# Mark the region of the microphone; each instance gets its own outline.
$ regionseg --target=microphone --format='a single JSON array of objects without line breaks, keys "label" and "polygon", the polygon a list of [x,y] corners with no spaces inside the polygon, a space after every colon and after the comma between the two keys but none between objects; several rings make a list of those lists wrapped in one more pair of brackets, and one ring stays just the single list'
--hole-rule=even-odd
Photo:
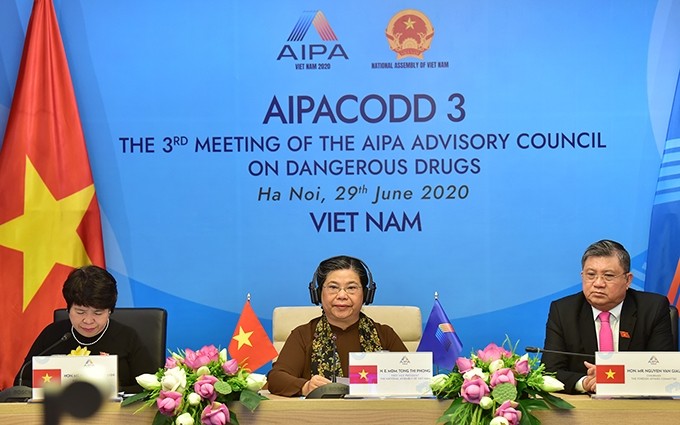
[{"label": "microphone", "polygon": [[[71,338],[71,333],[67,331],[61,338],[51,345],[37,354],[36,356],[40,356],[46,353],[61,343]],[[32,363],[32,359],[23,364],[20,370],[18,384],[21,388],[23,381],[23,373],[25,368],[28,364]]]},{"label": "microphone", "polygon": [[[32,363],[32,358],[23,364],[19,372],[18,385],[6,389],[0,392],[0,402],[24,402],[31,398],[32,394],[32,388],[23,385],[23,374],[26,367]],[[48,352],[58,345],[70,339],[72,336],[70,331],[63,335],[60,339],[40,352],[35,356],[40,356]]]},{"label": "microphone", "polygon": [[347,384],[337,383],[337,372],[338,352],[336,342],[337,337],[334,333],[331,338],[333,363],[333,371],[330,384],[326,384],[311,391],[306,397],[308,399],[331,398],[344,398],[345,395],[349,394],[349,387]]},{"label": "microphone", "polygon": [[588,354],[572,352],[568,352],[541,348],[529,346],[525,348],[525,352],[536,353],[548,353],[566,355],[570,356],[574,356],[585,357],[594,359],[596,355],[592,354]]}]

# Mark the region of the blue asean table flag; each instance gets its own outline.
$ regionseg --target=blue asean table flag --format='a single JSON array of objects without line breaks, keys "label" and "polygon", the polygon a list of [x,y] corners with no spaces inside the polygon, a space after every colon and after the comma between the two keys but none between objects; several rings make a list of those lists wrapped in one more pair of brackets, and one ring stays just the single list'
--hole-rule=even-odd
[{"label": "blue asean table flag", "polygon": [[417,351],[430,351],[433,355],[433,364],[441,369],[452,370],[456,360],[462,352],[463,346],[461,342],[442,307],[436,298],[424,330],[422,338],[418,346]]},{"label": "blue asean table flag", "polygon": [[679,73],[674,100],[670,114],[665,147],[662,158],[652,214],[651,219],[645,283],[645,290],[667,295],[671,303],[677,305],[680,286],[680,118],[680,75]]}]

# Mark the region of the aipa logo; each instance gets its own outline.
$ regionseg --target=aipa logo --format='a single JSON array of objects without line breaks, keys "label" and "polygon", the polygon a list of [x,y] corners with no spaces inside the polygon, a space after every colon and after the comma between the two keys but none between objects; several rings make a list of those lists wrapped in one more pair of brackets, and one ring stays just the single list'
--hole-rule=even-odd
[{"label": "aipa logo", "polygon": [[[277,60],[284,58],[289,58],[297,61],[302,60],[322,60],[326,61],[336,58],[340,58],[349,59],[341,44],[332,42],[337,42],[337,38],[330,24],[320,9],[314,11],[304,11],[295,25],[287,40],[290,44],[285,44],[278,55]],[[309,29],[313,25],[319,37],[325,43],[304,43],[305,38]]]}]

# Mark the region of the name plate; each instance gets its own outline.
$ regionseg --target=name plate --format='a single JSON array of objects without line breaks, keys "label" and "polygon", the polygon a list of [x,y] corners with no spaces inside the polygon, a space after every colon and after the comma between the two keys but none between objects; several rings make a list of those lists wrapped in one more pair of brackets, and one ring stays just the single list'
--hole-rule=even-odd
[{"label": "name plate", "polygon": [[112,399],[116,399],[118,395],[118,370],[117,355],[73,356],[60,355],[40,356],[33,357],[33,378],[32,401],[43,400],[45,388],[52,388],[57,389],[75,381],[84,380],[94,384],[102,391],[103,396]]},{"label": "name plate", "polygon": [[432,378],[432,352],[357,352],[349,354],[349,395],[361,397],[431,397],[432,393],[429,385]]},{"label": "name plate", "polygon": [[597,372],[596,377],[596,397],[680,397],[680,352],[596,352],[596,359]]}]

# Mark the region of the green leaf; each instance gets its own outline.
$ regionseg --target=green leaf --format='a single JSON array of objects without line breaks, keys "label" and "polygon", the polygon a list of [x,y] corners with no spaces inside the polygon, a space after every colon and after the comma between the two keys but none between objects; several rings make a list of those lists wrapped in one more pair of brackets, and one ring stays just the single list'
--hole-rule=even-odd
[{"label": "green leaf", "polygon": [[266,399],[266,398],[261,396],[257,393],[247,389],[246,389],[241,392],[239,400],[242,404],[252,412],[257,408],[261,400]]},{"label": "green leaf", "polygon": [[544,401],[540,399],[524,399],[519,401],[519,404],[524,407],[527,411],[538,410],[549,410],[550,408],[548,404]]},{"label": "green leaf", "polygon": [[455,423],[453,421],[454,415],[452,414],[446,414],[444,415],[443,415],[437,419],[436,424],[451,424]]},{"label": "green leaf", "polygon": [[233,413],[230,409],[230,419],[229,424],[232,425],[239,425],[239,422],[235,413]]},{"label": "green leaf", "polygon": [[525,393],[531,396],[535,396],[534,397],[543,393],[544,393],[543,391],[539,391],[534,389],[530,387],[526,387],[525,389]]},{"label": "green leaf", "polygon": [[214,385],[214,389],[219,393],[225,395],[230,394],[232,391],[232,387],[227,383],[223,381],[217,381]]},{"label": "green leaf", "polygon": [[149,396],[149,392],[143,391],[145,392],[138,393],[126,398],[121,402],[121,406],[127,406],[136,402],[144,400]]},{"label": "green leaf", "polygon": [[447,415],[455,413],[457,409],[459,409],[463,403],[463,399],[464,398],[460,397],[456,399],[454,399],[454,400],[444,413],[444,415]]},{"label": "green leaf", "polygon": [[168,425],[172,424],[172,420],[170,417],[162,415],[159,410],[157,412],[152,423],[152,425]]},{"label": "green leaf", "polygon": [[531,414],[529,410],[525,406],[525,402],[519,402],[518,408],[522,414],[519,425],[540,425],[540,420]]},{"label": "green leaf", "polygon": [[523,415],[521,422],[520,420],[520,425],[524,425],[525,423],[531,425],[539,425],[541,424],[540,420],[533,415],[529,413],[525,414],[527,415]]},{"label": "green leaf", "polygon": [[562,399],[558,397],[546,392],[541,394],[541,397],[549,404],[553,407],[559,409],[573,409],[574,406]]}]

